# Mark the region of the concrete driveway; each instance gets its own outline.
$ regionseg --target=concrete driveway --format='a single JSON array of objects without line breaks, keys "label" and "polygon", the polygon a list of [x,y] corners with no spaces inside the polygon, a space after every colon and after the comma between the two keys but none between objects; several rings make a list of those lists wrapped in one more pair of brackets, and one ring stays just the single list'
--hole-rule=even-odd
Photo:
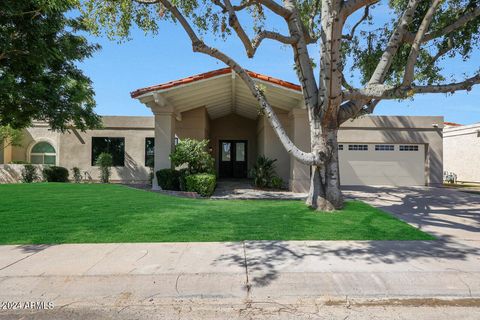
[{"label": "concrete driveway", "polygon": [[390,213],[403,220],[419,228],[444,240],[461,241],[475,240],[480,242],[480,195],[458,191],[454,189],[426,187],[368,187],[346,187],[343,192],[349,197],[361,200]]}]

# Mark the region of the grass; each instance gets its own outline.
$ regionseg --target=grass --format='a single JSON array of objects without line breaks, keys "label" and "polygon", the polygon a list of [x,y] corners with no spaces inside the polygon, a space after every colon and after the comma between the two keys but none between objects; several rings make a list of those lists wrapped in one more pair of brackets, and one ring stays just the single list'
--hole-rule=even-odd
[{"label": "grass", "polygon": [[0,244],[101,243],[118,242],[184,242],[260,240],[429,240],[435,238],[379,210],[359,201],[347,201],[344,209],[335,213],[321,213],[310,210],[301,201],[251,200],[216,200],[179,198],[133,189],[118,185],[37,183],[39,184],[22,184],[0,185]]}]

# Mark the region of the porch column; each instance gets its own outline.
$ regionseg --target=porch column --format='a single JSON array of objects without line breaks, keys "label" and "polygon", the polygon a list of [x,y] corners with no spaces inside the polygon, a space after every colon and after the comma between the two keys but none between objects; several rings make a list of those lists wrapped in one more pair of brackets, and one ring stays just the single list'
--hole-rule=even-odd
[{"label": "porch column", "polygon": [[[291,138],[296,145],[298,147],[302,150],[307,152],[311,150],[310,139],[310,130],[309,128],[307,111],[304,109],[293,109],[289,114],[291,125]],[[289,186],[291,191],[304,193],[309,191],[310,179],[310,166],[301,163],[292,156],[290,156],[290,177]]]},{"label": "porch column", "polygon": [[161,190],[158,184],[157,178],[155,173],[159,170],[172,167],[169,156],[174,149],[175,129],[175,113],[171,110],[154,111],[155,125],[155,129],[154,164],[154,178],[152,184],[152,190]]}]

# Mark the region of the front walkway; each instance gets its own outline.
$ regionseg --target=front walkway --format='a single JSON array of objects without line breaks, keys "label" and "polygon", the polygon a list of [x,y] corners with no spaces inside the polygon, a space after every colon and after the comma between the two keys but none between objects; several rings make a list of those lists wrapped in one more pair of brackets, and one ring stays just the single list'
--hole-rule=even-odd
[{"label": "front walkway", "polygon": [[275,200],[304,200],[307,195],[303,193],[296,193],[285,190],[273,190],[259,189],[254,187],[252,180],[248,179],[218,179],[217,186],[215,191],[211,199],[231,199],[254,200],[262,199]]}]

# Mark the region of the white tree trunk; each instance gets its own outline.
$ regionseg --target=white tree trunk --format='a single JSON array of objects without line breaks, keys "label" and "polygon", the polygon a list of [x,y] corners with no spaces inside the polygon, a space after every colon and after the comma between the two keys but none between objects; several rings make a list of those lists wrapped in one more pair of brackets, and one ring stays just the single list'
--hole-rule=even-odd
[{"label": "white tree trunk", "polygon": [[322,211],[331,211],[343,208],[343,197],[340,188],[337,133],[337,130],[325,129],[320,132],[319,139],[312,144],[312,148],[317,152],[322,160],[322,165],[315,165],[311,167],[311,177],[310,188],[306,203],[312,208]]}]

